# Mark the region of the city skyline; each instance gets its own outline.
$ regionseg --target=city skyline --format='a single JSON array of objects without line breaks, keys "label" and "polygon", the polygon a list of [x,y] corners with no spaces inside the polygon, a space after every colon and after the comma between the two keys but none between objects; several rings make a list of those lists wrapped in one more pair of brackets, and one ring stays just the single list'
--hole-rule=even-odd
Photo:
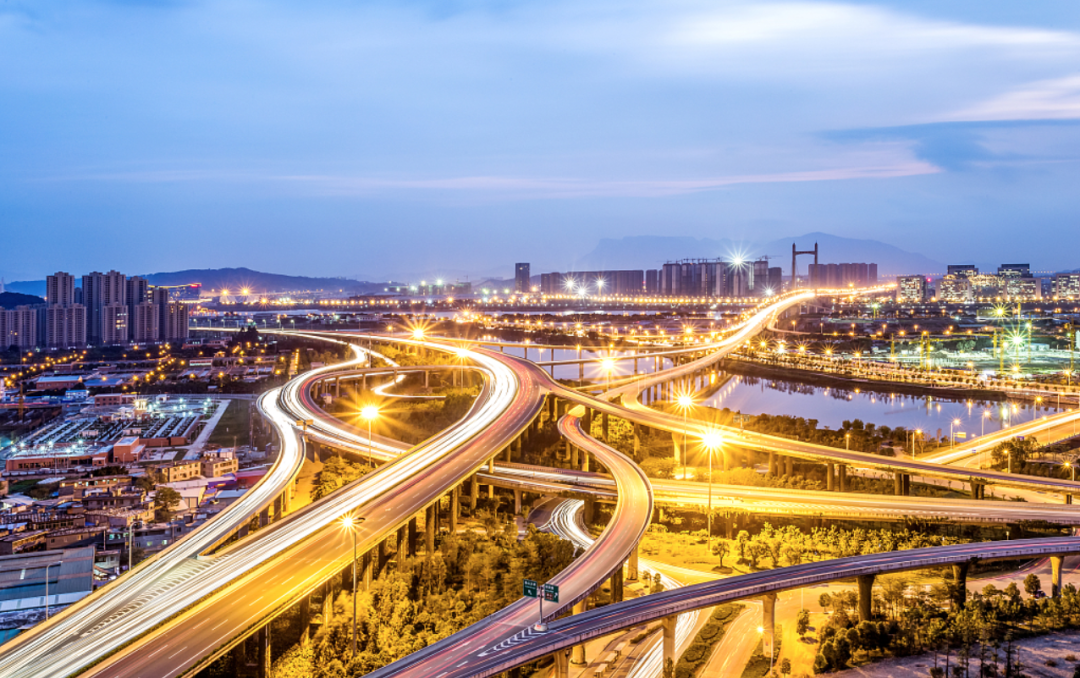
[{"label": "city skyline", "polygon": [[[583,254],[597,238],[657,234],[756,240],[816,231],[881,240],[941,260],[964,248],[972,261],[995,260],[1005,239],[1019,260],[1045,259],[1047,268],[1072,268],[1067,252],[1077,244],[1075,185],[1080,84],[1072,64],[1080,52],[1080,20],[1075,9],[1044,2],[1017,7],[979,3],[882,2],[754,4],[497,4],[344,6],[315,2],[301,11],[278,5],[102,2],[90,5],[8,3],[0,13],[0,55],[19,68],[0,72],[5,153],[0,162],[6,249],[21,253],[0,271],[10,281],[38,271],[120,267],[134,257],[156,271],[235,265],[301,274],[381,277],[388,272],[454,267],[482,271],[487,262],[550,258],[562,270],[568,242]],[[1063,246],[1042,254],[1024,233],[1035,228]],[[413,234],[408,251],[395,247],[399,234]],[[288,242],[298,228],[317,237]],[[42,249],[40,235],[58,236]]]}]

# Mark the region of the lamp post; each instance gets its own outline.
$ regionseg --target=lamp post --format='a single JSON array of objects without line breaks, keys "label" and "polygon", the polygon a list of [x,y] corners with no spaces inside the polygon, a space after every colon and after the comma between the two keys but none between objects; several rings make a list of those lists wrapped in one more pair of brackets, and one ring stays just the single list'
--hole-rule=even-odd
[{"label": "lamp post", "polygon": [[986,420],[991,416],[990,410],[984,410],[981,422],[981,431],[980,436],[985,435],[985,424]]},{"label": "lamp post", "polygon": [[373,457],[372,425],[372,421],[379,416],[379,408],[374,405],[367,405],[362,408],[360,413],[362,418],[366,421],[368,432],[368,446],[369,460],[373,469],[375,465]]},{"label": "lamp post", "polygon": [[1076,472],[1075,466],[1070,462],[1065,462],[1065,466],[1070,469],[1071,473],[1071,481],[1075,483],[1075,470]]},{"label": "lamp post", "polygon": [[845,444],[846,450],[850,451],[850,438],[851,434],[849,433],[845,433]]},{"label": "lamp post", "polygon": [[961,423],[959,419],[953,419],[950,423],[950,432],[951,448],[955,448],[955,441],[954,426],[958,425]]},{"label": "lamp post", "polygon": [[703,438],[702,442],[707,452],[708,460],[709,478],[707,500],[707,549],[709,554],[711,554],[711,531],[712,505],[711,500],[712,496],[713,474],[713,456],[716,450],[720,449],[722,444],[722,438],[720,433],[716,432],[708,432]]},{"label": "lamp post", "polygon": [[346,515],[341,520],[342,526],[352,533],[353,541],[353,584],[352,588],[353,610],[353,626],[351,646],[352,657],[355,658],[357,653],[357,585],[358,581],[357,566],[357,533],[360,525],[366,518],[355,518],[351,515]]},{"label": "lamp post", "polygon": [[55,565],[59,566],[63,564],[62,560],[57,562],[46,565],[45,584],[45,608],[46,620],[49,619],[49,568]]},{"label": "lamp post", "polygon": [[681,457],[685,468],[687,434],[687,428],[688,424],[687,419],[688,411],[692,409],[695,403],[691,395],[684,394],[677,397],[676,403],[683,415],[682,440],[682,448]]}]

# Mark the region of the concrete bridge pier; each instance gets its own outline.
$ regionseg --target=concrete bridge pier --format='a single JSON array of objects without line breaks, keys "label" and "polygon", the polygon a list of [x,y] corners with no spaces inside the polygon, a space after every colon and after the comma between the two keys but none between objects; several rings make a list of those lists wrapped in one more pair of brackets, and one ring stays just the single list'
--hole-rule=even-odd
[{"label": "concrete bridge pier", "polygon": [[478,505],[479,487],[479,480],[478,475],[474,473],[470,479],[470,496],[469,498],[470,514],[475,514]]},{"label": "concrete bridge pier", "polygon": [[1070,494],[1064,494],[1063,496],[1065,504],[1070,505],[1073,503],[1073,496]]},{"label": "concrete bridge pier", "polygon": [[856,577],[858,586],[858,606],[859,616],[861,621],[870,621],[872,613],[872,590],[875,578],[872,573],[867,575],[861,575]]},{"label": "concrete bridge pier", "polygon": [[607,412],[603,412],[601,416],[602,430],[602,438],[605,442],[609,442],[609,416]]},{"label": "concrete bridge pier", "polygon": [[586,524],[590,524],[594,521],[595,505],[595,500],[591,497],[585,498],[583,517]]},{"label": "concrete bridge pier", "polygon": [[419,534],[417,517],[413,517],[408,524],[407,556],[415,556],[418,548],[418,538]]},{"label": "concrete bridge pier", "polygon": [[973,499],[981,499],[985,498],[985,484],[973,481],[971,484],[971,495]]},{"label": "concrete bridge pier", "polygon": [[[495,468],[495,457],[492,457],[489,461],[488,466],[488,470],[489,474],[494,474]],[[493,499],[494,495],[494,485],[488,485],[488,498],[489,500]]]},{"label": "concrete bridge pier", "polygon": [[450,509],[449,514],[450,532],[453,534],[457,532],[460,512],[460,485],[453,488],[450,494]]},{"label": "concrete bridge pier", "polygon": [[522,508],[522,490],[518,489],[514,489],[514,515],[520,515]]},{"label": "concrete bridge pier", "polygon": [[969,567],[969,563],[952,564],[953,579],[955,587],[955,591],[954,604],[962,607],[966,604],[967,590],[966,586]]},{"label": "concrete bridge pier", "polygon": [[323,622],[324,627],[329,624],[333,617],[333,604],[334,600],[332,580],[328,580],[323,586],[322,615]]},{"label": "concrete bridge pier", "polygon": [[769,476],[778,476],[777,456],[775,452],[771,451],[768,454],[768,460]]},{"label": "concrete bridge pier", "polygon": [[635,459],[640,453],[641,428],[638,423],[633,423],[633,450]]},{"label": "concrete bridge pier", "polygon": [[582,449],[580,452],[581,456],[581,470],[585,472],[590,472],[590,456],[587,450]]},{"label": "concrete bridge pier", "polygon": [[300,625],[302,629],[301,635],[299,641],[300,647],[306,647],[310,640],[311,601],[311,596],[310,594],[303,597],[299,603],[299,609]]},{"label": "concrete bridge pier", "polygon": [[270,624],[266,623],[258,631],[256,636],[257,650],[257,678],[269,678],[271,674],[271,647]]},{"label": "concrete bridge pier", "polygon": [[260,511],[259,516],[259,527],[265,527],[269,524],[270,520],[269,512],[270,510],[269,505]]},{"label": "concrete bridge pier", "polygon": [[627,579],[630,581],[637,581],[639,577],[639,556],[640,544],[636,544],[629,557],[627,567]]},{"label": "concrete bridge pier", "polygon": [[425,545],[427,554],[434,554],[435,547],[436,506],[434,504],[426,508],[425,523]]},{"label": "concrete bridge pier", "polygon": [[794,474],[794,458],[790,456],[786,456],[784,459],[785,473],[788,477],[792,477]]},{"label": "concrete bridge pier", "polygon": [[588,435],[592,436],[592,426],[593,414],[592,409],[586,408],[581,421],[582,430]]},{"label": "concrete bridge pier", "polygon": [[406,558],[408,547],[408,527],[404,525],[398,529],[396,536],[396,551],[398,562],[398,567],[400,568]]},{"label": "concrete bridge pier", "polygon": [[621,565],[611,575],[610,580],[611,602],[614,603],[622,602],[624,598],[623,575],[623,569]]},{"label": "concrete bridge pier", "polygon": [[1063,556],[1051,556],[1050,559],[1052,571],[1051,578],[1051,596],[1056,598],[1060,596],[1062,587],[1062,572]]},{"label": "concrete bridge pier", "polygon": [[826,464],[826,481],[827,491],[835,491],[835,463],[830,462]]},{"label": "concrete bridge pier", "polygon": [[763,646],[763,654],[768,658],[772,657],[774,649],[775,619],[775,605],[777,596],[774,592],[762,596],[762,608],[763,616],[762,620],[763,636],[762,640]]},{"label": "concrete bridge pier", "polygon": [[838,464],[838,479],[839,491],[843,493],[848,491],[847,466],[846,464]]},{"label": "concrete bridge pier", "polygon": [[[569,440],[564,441],[564,450],[567,462],[572,460],[576,457],[573,453],[573,447]],[[576,462],[572,462],[575,466],[576,466]]]},{"label": "concrete bridge pier", "polygon": [[579,457],[579,453],[577,447],[573,445],[567,441],[567,446],[570,463],[572,468],[578,468],[581,464]]},{"label": "concrete bridge pier", "polygon": [[374,576],[373,550],[367,550],[361,557],[362,584],[364,592],[370,590]]},{"label": "concrete bridge pier", "polygon": [[677,615],[672,615],[664,618],[662,623],[663,633],[663,662],[665,666],[669,660],[673,663],[677,663],[678,658],[676,655],[676,629]]},{"label": "concrete bridge pier", "polygon": [[[583,643],[573,646],[571,650],[570,663],[577,665],[583,665],[588,664],[585,650],[587,646]],[[588,608],[587,598],[575,603],[572,607],[572,614],[576,615],[585,612]]]},{"label": "concrete bridge pier", "polygon": [[560,650],[553,653],[554,667],[554,678],[569,678],[569,657],[566,650]]}]

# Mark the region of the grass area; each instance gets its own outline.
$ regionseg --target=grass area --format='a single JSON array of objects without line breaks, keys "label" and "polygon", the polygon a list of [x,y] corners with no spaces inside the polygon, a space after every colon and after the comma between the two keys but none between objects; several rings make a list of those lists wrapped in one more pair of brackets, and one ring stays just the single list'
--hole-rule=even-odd
[{"label": "grass area", "polygon": [[23,480],[14,481],[9,484],[9,494],[24,494],[37,485],[40,479],[21,479]]},{"label": "grass area", "polygon": [[774,641],[773,656],[772,660],[763,654],[763,640],[759,640],[754,652],[742,674],[742,678],[762,678],[768,674],[772,666],[774,670],[778,670],[779,666],[775,666],[775,662],[780,653],[780,648],[782,640],[782,626],[778,623],[775,628],[774,637]]},{"label": "grass area", "polygon": [[707,665],[715,647],[723,638],[728,624],[736,618],[743,609],[742,605],[727,603],[715,607],[709,619],[700,629],[694,639],[680,658],[675,668],[675,678],[694,678],[702,668]]},{"label": "grass area", "polygon": [[250,414],[247,401],[240,401],[230,400],[222,417],[208,439],[209,444],[225,447],[231,447],[235,444],[242,445],[248,444],[249,438]]}]

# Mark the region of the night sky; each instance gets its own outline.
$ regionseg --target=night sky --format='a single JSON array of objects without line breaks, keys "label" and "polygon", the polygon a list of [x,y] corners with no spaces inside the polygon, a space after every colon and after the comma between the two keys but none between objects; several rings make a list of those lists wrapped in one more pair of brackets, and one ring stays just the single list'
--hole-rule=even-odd
[{"label": "night sky", "polygon": [[510,261],[533,261],[535,270],[560,267],[607,237],[661,235],[763,240],[817,231],[882,241],[944,261],[1028,260],[1037,268],[1080,268],[1080,3],[1036,0],[865,2],[618,0],[331,2],[0,0],[0,277],[38,280],[51,271],[121,270],[130,273],[235,265],[292,274],[385,278],[437,270],[511,274]]}]

